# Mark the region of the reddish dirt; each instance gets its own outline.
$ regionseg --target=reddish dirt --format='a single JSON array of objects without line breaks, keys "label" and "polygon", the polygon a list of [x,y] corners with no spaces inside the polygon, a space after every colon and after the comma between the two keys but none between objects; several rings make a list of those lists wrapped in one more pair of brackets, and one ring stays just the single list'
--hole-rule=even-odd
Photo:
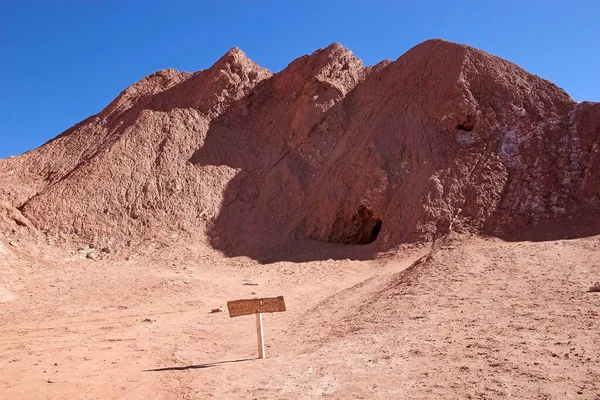
[{"label": "reddish dirt", "polygon": [[[154,398],[158,399],[229,398],[483,398],[596,399],[600,394],[599,294],[592,289],[600,276],[600,103],[575,102],[562,89],[504,60],[468,46],[430,39],[398,58],[369,67],[338,43],[292,61],[283,71],[272,75],[234,47],[209,69],[191,73],[161,70],[128,87],[106,108],[37,149],[0,163],[0,398]],[[290,311],[266,316],[269,359],[255,360],[253,317],[232,319],[210,311],[235,298],[284,295]],[[243,285],[246,278],[259,286]]]},{"label": "reddish dirt", "polygon": [[[600,238],[516,243],[470,237],[409,249],[372,261],[332,260],[262,265],[245,257],[226,258],[199,242],[163,249],[125,261],[85,259],[85,250],[66,256],[49,246],[8,247],[9,262],[2,258],[3,272],[0,278],[0,399],[30,398],[59,399],[119,399],[123,398],[174,399],[223,398],[239,399],[332,398],[422,399],[443,398],[596,399],[600,392],[600,294],[586,291],[600,273]],[[225,313],[210,313],[230,299],[285,296],[288,312],[264,315],[267,359],[257,360],[254,316],[231,318]]]}]

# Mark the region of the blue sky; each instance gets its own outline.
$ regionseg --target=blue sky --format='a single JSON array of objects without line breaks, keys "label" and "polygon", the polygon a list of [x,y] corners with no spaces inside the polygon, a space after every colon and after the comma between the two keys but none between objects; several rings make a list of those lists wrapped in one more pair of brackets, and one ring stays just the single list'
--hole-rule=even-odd
[{"label": "blue sky", "polygon": [[564,1],[553,0],[499,1],[327,1],[183,1],[173,2],[146,0],[16,1],[2,0],[0,24],[0,74],[3,83],[0,95],[0,158],[18,154],[38,146],[85,118],[100,111],[128,85],[159,69],[170,68],[191,71],[207,68],[231,47],[238,46],[253,60],[274,72],[282,69],[294,59],[336,41],[349,48],[369,66],[385,58],[394,60],[411,47],[429,38],[437,37],[474,46],[517,63],[527,70],[553,82],[565,89],[576,100],[600,101],[600,24],[600,0]]}]

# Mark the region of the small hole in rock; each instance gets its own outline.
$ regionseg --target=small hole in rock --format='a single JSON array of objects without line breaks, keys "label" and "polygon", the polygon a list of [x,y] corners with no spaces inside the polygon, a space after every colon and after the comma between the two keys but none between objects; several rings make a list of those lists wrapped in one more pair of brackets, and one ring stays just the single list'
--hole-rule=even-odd
[{"label": "small hole in rock", "polygon": [[470,125],[458,124],[456,127],[457,130],[468,131],[472,131],[474,127],[475,126]]}]

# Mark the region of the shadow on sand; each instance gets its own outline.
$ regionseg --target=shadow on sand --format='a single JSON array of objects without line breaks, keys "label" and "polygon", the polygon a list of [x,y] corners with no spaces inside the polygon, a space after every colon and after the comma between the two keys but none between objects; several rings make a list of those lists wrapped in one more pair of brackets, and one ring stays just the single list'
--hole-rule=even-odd
[{"label": "shadow on sand", "polygon": [[488,230],[487,234],[511,242],[518,242],[525,241],[538,242],[562,240],[568,240],[595,236],[600,234],[600,212],[592,209],[585,212],[581,212],[575,215],[569,215],[553,219],[537,225],[529,224],[525,224],[524,228],[510,232],[499,233]]},{"label": "shadow on sand", "polygon": [[147,370],[143,370],[143,372],[151,372],[174,371],[180,371],[194,369],[200,369],[213,367],[224,364],[235,363],[241,362],[250,361],[254,360],[254,358],[248,358],[244,359],[226,361],[223,361],[211,363],[193,365],[183,366],[166,367],[154,369]]}]

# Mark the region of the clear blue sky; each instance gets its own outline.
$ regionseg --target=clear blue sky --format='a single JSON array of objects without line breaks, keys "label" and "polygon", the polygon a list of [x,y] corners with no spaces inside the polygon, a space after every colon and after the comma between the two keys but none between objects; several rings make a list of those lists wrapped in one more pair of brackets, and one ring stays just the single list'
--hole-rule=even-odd
[{"label": "clear blue sky", "polygon": [[282,69],[295,58],[337,41],[349,48],[369,66],[385,58],[394,60],[411,47],[429,38],[437,37],[474,46],[517,63],[526,69],[561,86],[576,100],[600,100],[600,0],[446,1],[290,1],[135,1],[113,0],[48,1],[0,0],[0,158],[21,153],[38,146],[83,119],[98,112],[130,84],[157,70],[171,67],[179,70],[194,71],[207,68],[231,47],[238,46],[252,59],[274,72]]}]

